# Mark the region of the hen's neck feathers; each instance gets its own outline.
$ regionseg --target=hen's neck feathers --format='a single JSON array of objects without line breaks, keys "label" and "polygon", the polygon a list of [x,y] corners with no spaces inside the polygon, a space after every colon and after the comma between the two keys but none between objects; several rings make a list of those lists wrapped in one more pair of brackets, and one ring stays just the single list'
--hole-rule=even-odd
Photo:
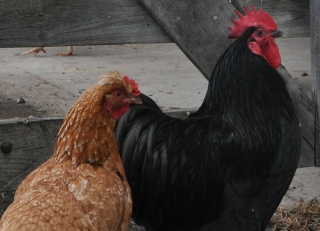
[{"label": "hen's neck feathers", "polygon": [[113,151],[118,149],[114,135],[115,120],[110,115],[109,111],[107,111],[103,103],[103,99],[106,92],[105,90],[103,91],[101,86],[97,85],[87,90],[77,101],[71,108],[68,113],[58,134],[57,140],[53,156],[59,162],[71,159],[73,165],[77,166],[81,163],[102,164],[104,163]]}]

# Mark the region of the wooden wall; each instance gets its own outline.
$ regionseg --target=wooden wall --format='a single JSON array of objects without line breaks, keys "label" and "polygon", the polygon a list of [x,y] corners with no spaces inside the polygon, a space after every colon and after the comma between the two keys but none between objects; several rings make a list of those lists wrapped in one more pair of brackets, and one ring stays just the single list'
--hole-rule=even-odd
[{"label": "wooden wall", "polygon": [[314,104],[315,106],[315,148],[316,152],[315,157],[315,164],[320,167],[320,117],[319,113],[320,95],[320,18],[319,14],[320,10],[320,4],[319,0],[310,0],[310,11],[311,15],[310,19],[311,29],[311,69],[313,81],[312,87]]},{"label": "wooden wall", "polygon": [[0,0],[0,47],[48,46],[77,45],[91,45],[108,44],[131,43],[146,43],[171,42],[171,40],[145,9],[139,4],[138,0],[27,0]]},{"label": "wooden wall", "polygon": [[[30,1],[20,0],[11,1],[5,0],[0,0],[0,47],[7,47],[80,45],[116,44],[123,43],[144,43],[171,42],[171,40],[163,30],[150,15],[148,11],[139,4],[138,0],[79,0],[75,1],[71,0],[28,0]],[[232,0],[232,3],[237,6],[242,10],[240,6],[254,4],[258,6],[262,5],[274,17],[282,31],[289,37],[310,36],[309,11],[309,1],[289,0]],[[204,9],[208,12],[202,16],[213,19],[216,14],[225,13],[231,15],[228,11],[232,7],[224,7],[228,4],[230,4],[228,0],[212,1],[210,8]],[[178,6],[185,6],[186,14],[197,14],[195,9],[199,8],[199,6],[204,5],[206,1],[186,1],[178,0],[176,1],[161,1],[169,6],[172,5],[173,9]],[[157,1],[147,1],[141,0],[142,4],[149,5],[153,2],[157,4]],[[206,30],[216,30],[208,24]],[[161,6],[158,10],[164,10]],[[230,23],[228,19],[225,23]],[[167,17],[175,17],[173,15]]]},{"label": "wooden wall", "polygon": [[[6,208],[12,201],[14,192],[23,179],[33,170],[50,157],[55,143],[56,137],[62,123],[62,119],[48,118],[46,119],[42,119],[30,120],[26,119],[0,120],[0,143],[1,147],[0,158],[0,218]],[[8,144],[12,144],[12,152],[10,149]],[[4,144],[6,144],[7,148],[4,148]]]}]

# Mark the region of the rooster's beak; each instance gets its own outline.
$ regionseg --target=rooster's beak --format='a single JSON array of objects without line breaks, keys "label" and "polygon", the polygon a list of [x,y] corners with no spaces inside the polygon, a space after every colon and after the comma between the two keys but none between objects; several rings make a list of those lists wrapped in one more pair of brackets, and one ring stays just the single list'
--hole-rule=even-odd
[{"label": "rooster's beak", "polygon": [[129,98],[128,102],[130,103],[128,104],[142,104],[142,100],[138,97],[134,96],[130,98]]},{"label": "rooster's beak", "polygon": [[284,34],[282,31],[276,30],[272,32],[271,35],[271,36],[275,38],[283,36]]}]

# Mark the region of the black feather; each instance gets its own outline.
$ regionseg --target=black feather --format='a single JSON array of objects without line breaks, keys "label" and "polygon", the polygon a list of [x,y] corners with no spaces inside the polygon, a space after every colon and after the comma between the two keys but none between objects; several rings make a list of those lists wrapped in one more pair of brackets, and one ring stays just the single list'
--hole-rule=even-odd
[{"label": "black feather", "polygon": [[299,124],[294,113],[292,103],[283,80],[277,71],[273,69],[265,59],[252,53],[247,46],[247,40],[256,28],[251,27],[228,48],[218,61],[211,76],[206,96],[201,107],[186,120],[175,119],[164,114],[152,99],[142,95],[144,105],[133,106],[117,123],[116,133],[121,155],[133,196],[133,217],[137,223],[145,226],[147,230],[182,230],[186,231],[201,230],[264,230],[268,222],[289,186],[298,164],[300,149],[300,135]]}]

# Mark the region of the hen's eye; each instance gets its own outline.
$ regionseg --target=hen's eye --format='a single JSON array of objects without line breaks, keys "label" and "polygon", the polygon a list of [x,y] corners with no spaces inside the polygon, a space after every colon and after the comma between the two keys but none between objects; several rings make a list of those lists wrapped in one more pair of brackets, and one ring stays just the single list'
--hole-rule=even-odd
[{"label": "hen's eye", "polygon": [[114,94],[115,97],[122,97],[123,96],[123,92],[119,91],[115,91]]},{"label": "hen's eye", "polygon": [[256,35],[259,37],[260,37],[264,34],[263,33],[261,30],[257,30],[259,31],[256,31]]}]

